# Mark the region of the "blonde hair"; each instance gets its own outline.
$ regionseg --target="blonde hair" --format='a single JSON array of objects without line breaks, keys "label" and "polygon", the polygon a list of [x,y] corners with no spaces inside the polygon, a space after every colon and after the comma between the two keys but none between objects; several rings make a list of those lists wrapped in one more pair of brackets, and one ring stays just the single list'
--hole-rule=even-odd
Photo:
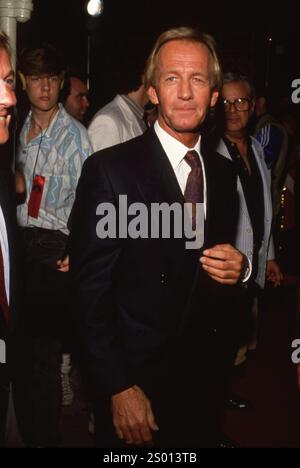
[{"label": "blonde hair", "polygon": [[212,90],[220,90],[222,86],[222,81],[221,68],[216,49],[215,41],[213,37],[194,28],[190,27],[181,27],[168,30],[162,33],[158,38],[146,62],[144,77],[144,85],[147,90],[151,86],[155,86],[158,56],[160,50],[165,43],[175,40],[184,40],[204,45],[208,50],[210,57],[210,66],[209,75],[210,85]]},{"label": "blonde hair", "polygon": [[0,49],[4,49],[8,54],[9,56],[10,54],[10,50],[9,41],[8,37],[5,32],[1,31],[0,32]]}]

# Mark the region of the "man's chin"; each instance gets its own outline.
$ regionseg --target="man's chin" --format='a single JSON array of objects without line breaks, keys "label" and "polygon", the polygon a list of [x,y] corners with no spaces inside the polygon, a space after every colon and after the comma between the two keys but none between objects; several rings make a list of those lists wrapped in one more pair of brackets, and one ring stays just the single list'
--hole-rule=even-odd
[{"label": "man's chin", "polygon": [[9,135],[8,130],[6,133],[0,130],[0,145],[4,144],[8,141],[9,137]]},{"label": "man's chin", "polygon": [[32,106],[41,112],[49,112],[54,109],[57,105],[57,103],[55,103],[47,101],[40,101],[36,104],[32,104],[34,105]]},{"label": "man's chin", "polygon": [[0,119],[0,144],[3,144],[7,142],[9,138],[9,126],[11,118],[10,114],[6,116],[1,116]]},{"label": "man's chin", "polygon": [[178,133],[183,133],[181,134],[188,133],[199,133],[199,130],[201,126],[199,123],[197,126],[179,126],[174,128],[174,130]]},{"label": "man's chin", "polygon": [[188,120],[189,119],[180,121],[176,122],[173,122],[174,126],[174,130],[178,133],[195,133],[199,132],[199,130],[204,120],[203,118],[203,121],[198,121],[201,119],[192,119]]}]

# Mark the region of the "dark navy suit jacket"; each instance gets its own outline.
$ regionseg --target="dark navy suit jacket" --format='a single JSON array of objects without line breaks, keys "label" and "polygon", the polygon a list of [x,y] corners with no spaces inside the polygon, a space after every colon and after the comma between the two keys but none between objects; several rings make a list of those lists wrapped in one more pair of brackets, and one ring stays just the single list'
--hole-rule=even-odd
[{"label": "dark navy suit jacket", "polygon": [[[104,202],[110,202],[117,206],[119,195],[127,195],[128,205],[139,201],[150,207],[151,202],[184,203],[183,196],[170,163],[154,131],[149,129],[145,134],[130,141],[101,151],[93,155],[85,162],[78,186],[72,217],[72,226],[69,246],[71,271],[80,319],[80,328],[87,354],[87,365],[97,391],[111,396],[137,383],[148,390],[153,382],[157,385],[159,375],[165,375],[166,368],[171,375],[172,364],[184,371],[187,363],[196,370],[200,354],[210,349],[210,334],[215,334],[217,326],[221,331],[219,343],[230,327],[229,315],[234,309],[233,295],[237,293],[238,287],[223,286],[210,279],[198,263],[202,251],[185,249],[185,239],[156,239],[122,239],[116,238],[98,239],[95,226],[101,217],[96,212],[98,205]],[[204,160],[207,185],[207,212],[205,226],[205,248],[222,243],[234,243],[237,218],[236,178],[231,162],[216,155],[213,144],[203,138],[201,150]]]}]

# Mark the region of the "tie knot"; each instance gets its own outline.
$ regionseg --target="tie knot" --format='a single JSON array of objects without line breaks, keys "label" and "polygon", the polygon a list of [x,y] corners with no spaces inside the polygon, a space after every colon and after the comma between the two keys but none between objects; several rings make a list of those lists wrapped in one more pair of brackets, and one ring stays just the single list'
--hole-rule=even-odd
[{"label": "tie knot", "polygon": [[200,167],[200,159],[198,153],[194,150],[190,151],[188,151],[184,158],[187,163],[188,163],[192,170],[197,168]]}]

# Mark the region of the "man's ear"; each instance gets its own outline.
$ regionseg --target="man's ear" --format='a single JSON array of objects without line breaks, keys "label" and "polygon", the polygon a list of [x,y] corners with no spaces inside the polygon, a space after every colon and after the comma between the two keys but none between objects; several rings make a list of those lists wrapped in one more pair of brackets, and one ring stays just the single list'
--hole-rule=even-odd
[{"label": "man's ear", "polygon": [[60,86],[60,90],[62,90],[64,86],[65,82],[65,73],[63,73],[65,72],[61,73],[60,77],[61,81]]},{"label": "man's ear", "polygon": [[214,107],[216,104],[219,96],[219,92],[215,90],[215,91],[212,92],[211,100],[210,105],[210,107]]},{"label": "man's ear", "polygon": [[255,99],[252,98],[251,101],[251,103],[249,111],[250,115],[252,115],[254,113],[256,104]]},{"label": "man's ear", "polygon": [[157,105],[159,104],[159,102],[157,94],[155,88],[152,86],[150,86],[147,91],[148,97],[152,104]]},{"label": "man's ear", "polygon": [[19,71],[18,72],[19,76],[22,87],[22,91],[23,89],[25,92],[26,88],[26,79],[23,73]]}]

